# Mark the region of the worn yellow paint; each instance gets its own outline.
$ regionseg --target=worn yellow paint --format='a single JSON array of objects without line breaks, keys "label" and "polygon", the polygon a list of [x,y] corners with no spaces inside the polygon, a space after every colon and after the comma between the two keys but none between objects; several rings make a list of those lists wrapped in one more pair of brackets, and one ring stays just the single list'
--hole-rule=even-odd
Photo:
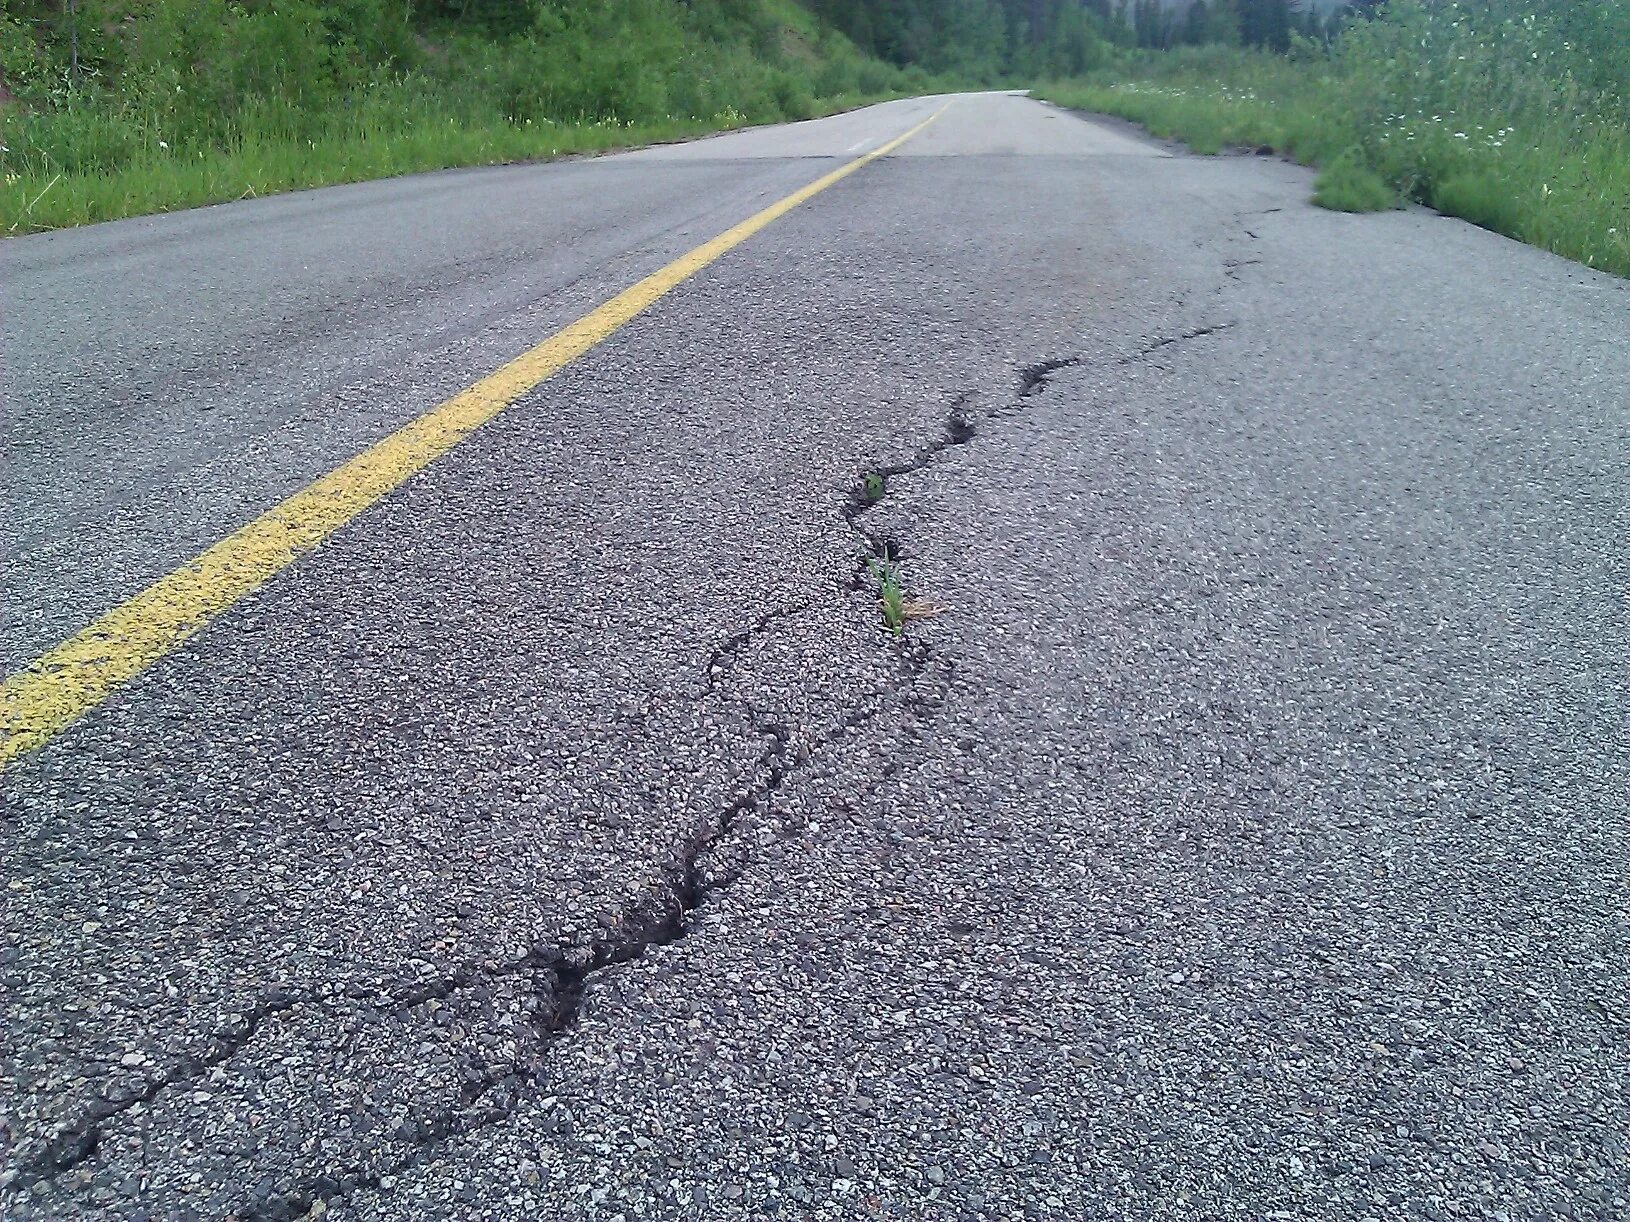
[{"label": "worn yellow paint", "polygon": [[785,214],[867,164],[891,152],[938,118],[943,108],[909,131],[792,193],[625,290],[538,345],[295,494],[119,606],[6,681],[0,691],[0,768],[45,743],[232,605],[244,598],[567,364],[593,348],[677,286]]}]

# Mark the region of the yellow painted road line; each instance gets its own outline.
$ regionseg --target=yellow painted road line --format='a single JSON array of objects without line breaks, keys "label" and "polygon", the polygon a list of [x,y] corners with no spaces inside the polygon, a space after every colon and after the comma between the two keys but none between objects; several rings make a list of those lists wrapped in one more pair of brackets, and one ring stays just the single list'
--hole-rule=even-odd
[{"label": "yellow painted road line", "polygon": [[792,193],[625,290],[517,358],[322,477],[125,602],[6,680],[0,690],[0,767],[41,746],[238,601],[247,596],[567,364],[592,349],[677,286],[785,214],[918,134],[945,111],[943,107],[911,130]]}]

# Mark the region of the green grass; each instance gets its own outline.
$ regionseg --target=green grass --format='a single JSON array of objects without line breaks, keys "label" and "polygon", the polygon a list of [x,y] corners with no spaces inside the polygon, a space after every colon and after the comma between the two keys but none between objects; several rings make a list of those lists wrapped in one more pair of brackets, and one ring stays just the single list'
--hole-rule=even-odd
[{"label": "green grass", "polygon": [[896,565],[886,557],[869,561],[870,568],[879,585],[879,605],[885,627],[896,636],[903,636],[906,617],[906,606],[904,590]]},{"label": "green grass", "polygon": [[868,59],[794,0],[613,0],[593,4],[564,0],[348,0],[344,5],[303,0],[241,5],[208,0],[78,0],[77,60],[70,59],[62,0],[17,0],[0,19],[0,112],[0,236],[311,187],[448,167],[542,159],[684,138],[743,125],[809,118],[875,100],[928,91],[936,84],[925,72]]},{"label": "green grass", "polygon": [[1331,162],[1318,176],[1312,202],[1326,209],[1354,213],[1379,212],[1395,207],[1398,201],[1397,194],[1377,172],[1365,164],[1361,154],[1354,152],[1342,156]]},{"label": "green grass", "polygon": [[1630,5],[1567,0],[1481,0],[1479,6],[1394,0],[1381,20],[1358,23],[1328,51],[1305,45],[1290,57],[1219,47],[1125,56],[1117,65],[1079,80],[1043,86],[1036,93],[1063,106],[1124,117],[1203,153],[1265,147],[1321,169],[1314,202],[1346,211],[1374,211],[1410,199],[1605,271],[1630,276]]},{"label": "green grass", "polygon": [[[363,181],[437,169],[522,162],[593,153],[677,140],[748,125],[747,117],[728,110],[706,119],[678,118],[631,123],[608,120],[558,123],[547,120],[518,124],[427,115],[418,120],[339,124],[334,131],[303,139],[242,133],[223,147],[205,147],[183,152],[157,148],[112,170],[69,171],[46,159],[0,173],[0,233],[15,234],[155,213],[315,187]],[[891,92],[869,97],[836,97],[812,104],[812,113],[825,114],[899,94]]]}]

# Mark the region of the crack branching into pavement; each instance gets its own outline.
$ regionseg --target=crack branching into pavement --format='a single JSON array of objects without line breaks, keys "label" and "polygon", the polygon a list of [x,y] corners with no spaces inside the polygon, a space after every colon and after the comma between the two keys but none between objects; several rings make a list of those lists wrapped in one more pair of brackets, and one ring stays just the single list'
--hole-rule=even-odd
[{"label": "crack branching into pavement", "polygon": [[1123,366],[1137,363],[1166,348],[1231,329],[1237,324],[1233,320],[1199,327],[1182,332],[1178,335],[1160,338],[1145,345],[1132,355],[1121,359],[1118,363]]},{"label": "crack branching into pavement", "polygon": [[[576,1030],[588,991],[598,976],[681,940],[690,933],[695,912],[739,881],[750,861],[746,855],[728,864],[719,857],[745,817],[768,806],[802,762],[794,759],[792,733],[788,726],[755,713],[755,724],[766,740],[756,763],[763,780],[731,801],[712,825],[697,830],[640,901],[626,908],[615,931],[582,948],[538,947],[519,961],[500,968],[468,969],[413,994],[424,1002],[503,976],[530,975],[538,1004],[531,1017],[538,1036],[538,1050],[528,1063],[500,1068],[467,1082],[456,1105],[398,1132],[411,1149],[395,1158],[324,1171],[247,1205],[236,1214],[241,1222],[294,1222],[357,1191],[375,1188],[429,1159],[442,1144],[506,1122],[541,1083],[547,1053]],[[884,706],[878,703],[847,711],[815,746],[824,746],[858,730],[878,716]]]},{"label": "crack branching into pavement", "polygon": [[1047,360],[1027,367],[1021,370],[1017,394],[1019,399],[1028,399],[1046,388],[1054,375],[1061,370],[1081,365],[1085,358],[1078,356],[1073,356]]},{"label": "crack branching into pavement", "polygon": [[[595,976],[685,937],[694,911],[741,878],[747,859],[723,867],[713,860],[744,817],[768,804],[792,771],[790,728],[742,702],[764,744],[751,771],[763,779],[730,801],[712,823],[696,828],[647,894],[614,921],[615,932],[578,949],[541,945],[512,963],[466,963],[448,974],[395,991],[376,1008],[380,1017],[395,1017],[487,982],[529,975],[538,1004],[532,1017],[543,1047],[576,1027],[586,988]],[[137,1106],[153,1102],[168,1087],[191,1083],[250,1045],[269,1018],[318,999],[313,991],[277,990],[230,1027],[210,1036],[204,1052],[180,1060],[170,1071],[142,1082],[128,1093],[99,1100],[50,1139],[36,1155],[18,1164],[11,1185],[24,1189],[73,1169],[97,1155],[105,1122]],[[481,1075],[460,1087],[458,1105],[431,1117],[403,1124],[398,1135],[420,1150],[507,1119],[541,1070],[541,1055],[525,1066],[510,1065]],[[411,1153],[384,1166],[365,1166],[319,1174],[252,1204],[237,1215],[242,1219],[298,1219],[311,1209],[412,1167],[422,1156]],[[708,695],[717,694],[727,670],[751,640],[810,608],[801,605],[771,609],[715,648],[708,658],[705,677]],[[825,741],[836,740],[874,719],[881,706],[847,711]]]},{"label": "crack branching into pavement", "polygon": [[1260,236],[1245,223],[1248,219],[1254,217],[1264,217],[1285,211],[1282,207],[1273,207],[1264,209],[1248,210],[1237,213],[1233,218],[1233,223],[1237,224],[1247,236],[1254,240],[1260,240]]},{"label": "crack branching into pavement", "polygon": [[794,606],[773,608],[762,613],[747,627],[731,635],[712,650],[703,676],[709,693],[716,693],[725,673],[748,644],[778,623],[806,613],[811,609],[807,603]]},{"label": "crack branching into pavement", "polygon": [[205,1050],[179,1059],[168,1071],[137,1083],[129,1092],[96,1100],[79,1117],[60,1128],[36,1153],[19,1160],[11,1186],[26,1189],[41,1181],[53,1179],[94,1157],[100,1145],[103,1123],[139,1105],[152,1102],[167,1088],[192,1082],[248,1045],[257,1035],[265,1021],[311,999],[311,993],[273,989],[229,1027],[210,1034]]},{"label": "crack branching into pavement", "polygon": [[[1123,368],[1139,364],[1165,349],[1232,329],[1238,324],[1232,320],[1196,326],[1174,335],[1161,336],[1145,342],[1133,351],[1114,360],[1111,366]],[[1015,407],[1023,407],[1022,401],[1034,398],[1049,386],[1061,370],[1084,367],[1088,363],[1083,355],[1053,359],[1029,366],[1021,371]],[[1014,414],[1011,410],[992,414],[1006,416]]]},{"label": "crack branching into pavement", "polygon": [[869,554],[863,554],[846,588],[852,591],[864,590],[868,587],[872,561],[894,561],[901,557],[903,550],[898,541],[864,524],[863,517],[886,497],[887,480],[921,471],[946,450],[968,444],[975,437],[975,428],[968,411],[974,396],[964,395],[959,397],[949,410],[938,434],[904,462],[873,468],[871,473],[883,481],[884,495],[873,495],[864,484],[854,488],[842,510],[843,518],[852,531],[866,544]]},{"label": "crack branching into pavement", "polygon": [[[347,1168],[322,1171],[252,1203],[237,1213],[242,1222],[292,1222],[355,1192],[373,1188],[427,1160],[444,1143],[505,1122],[541,1082],[548,1052],[577,1028],[587,993],[598,976],[688,936],[696,912],[739,881],[751,860],[745,850],[730,861],[725,856],[745,819],[770,807],[791,776],[818,750],[862,728],[884,710],[882,701],[851,708],[802,756],[795,754],[793,729],[747,700],[738,701],[764,742],[751,773],[761,779],[727,803],[712,822],[697,826],[640,900],[626,908],[610,932],[583,948],[538,947],[517,962],[500,967],[470,966],[403,996],[398,1009],[434,1000],[503,976],[530,975],[536,1006],[532,1014],[537,1049],[525,1063],[497,1067],[462,1086],[457,1104],[398,1131],[411,1149],[389,1160],[361,1160]],[[707,693],[717,696],[730,666],[753,639],[810,608],[797,606],[769,610],[711,651],[706,669]]]},{"label": "crack branching into pavement", "polygon": [[[549,1050],[576,1029],[588,990],[598,976],[687,936],[696,911],[740,880],[751,860],[745,850],[729,860],[725,854],[744,819],[769,808],[787,781],[815,752],[861,729],[883,711],[886,703],[877,699],[846,710],[805,752],[795,754],[793,729],[745,700],[738,701],[763,741],[749,774],[759,779],[730,800],[713,819],[695,828],[640,898],[623,909],[609,931],[585,946],[539,945],[515,961],[467,963],[442,976],[394,991],[375,1007],[380,1017],[395,1016],[505,978],[524,978],[530,988],[533,1040],[529,1055],[486,1068],[460,1086],[455,1103],[431,1115],[405,1120],[394,1136],[406,1149],[386,1158],[360,1156],[351,1165],[326,1167],[282,1183],[236,1210],[239,1221],[290,1222],[358,1191],[372,1188],[428,1159],[444,1143],[506,1121],[539,1084]],[[57,1176],[96,1155],[103,1121],[140,1104],[151,1102],[168,1086],[194,1080],[246,1047],[270,1017],[316,999],[315,993],[274,993],[239,1024],[213,1037],[207,1052],[146,1083],[130,1097],[104,1101],[59,1135],[13,1182],[22,1188]],[[708,695],[718,695],[730,666],[753,639],[809,608],[798,606],[770,610],[710,652],[706,673]],[[788,840],[801,828],[781,834]]]}]

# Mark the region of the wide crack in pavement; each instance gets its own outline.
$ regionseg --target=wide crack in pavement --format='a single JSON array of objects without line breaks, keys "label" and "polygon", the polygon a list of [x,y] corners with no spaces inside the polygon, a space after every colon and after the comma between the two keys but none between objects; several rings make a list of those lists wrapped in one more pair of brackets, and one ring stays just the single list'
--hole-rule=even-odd
[{"label": "wide crack in pavement", "polygon": [[[571,945],[539,944],[511,961],[473,960],[447,974],[366,998],[363,1011],[378,1016],[397,1016],[502,987],[519,990],[529,1029],[515,1056],[484,1063],[478,1054],[450,1104],[405,1118],[391,1134],[398,1145],[381,1157],[380,1149],[262,1186],[238,1213],[242,1218],[295,1219],[423,1162],[446,1143],[504,1122],[537,1087],[549,1051],[572,1032],[596,978],[688,935],[696,912],[734,884],[753,863],[752,846],[738,833],[748,818],[772,817],[776,795],[811,757],[876,720],[892,704],[903,714],[897,738],[920,741],[950,693],[955,660],[938,655],[925,637],[912,631],[887,651],[899,668],[881,694],[840,709],[828,728],[815,733],[729,689],[732,674],[744,652],[813,609],[804,601],[763,610],[749,625],[714,646],[702,666],[702,700],[720,702],[742,715],[762,744],[748,772],[756,780],[688,834],[677,852],[596,939]],[[196,1083],[253,1045],[271,1020],[330,999],[306,990],[271,992],[238,1022],[207,1037],[204,1049],[116,1096],[99,1100],[13,1166],[8,1190],[28,1190],[96,1159],[105,1126],[174,1088]],[[976,393],[955,398],[933,437],[904,460],[881,465],[874,472],[885,480],[908,478],[976,437],[979,425],[1020,413],[1062,371],[1084,365],[1089,358],[1076,353],[1024,366],[1005,405],[978,411]],[[858,565],[838,591],[870,599],[873,560],[898,561],[909,550],[870,517],[886,502],[860,486],[840,506],[841,519],[864,545]],[[1169,347],[1235,326],[1226,320],[1149,341],[1114,363],[1130,365]],[[903,756],[883,762],[876,786],[905,765]],[[781,828],[778,839],[795,838],[799,828]]]}]

